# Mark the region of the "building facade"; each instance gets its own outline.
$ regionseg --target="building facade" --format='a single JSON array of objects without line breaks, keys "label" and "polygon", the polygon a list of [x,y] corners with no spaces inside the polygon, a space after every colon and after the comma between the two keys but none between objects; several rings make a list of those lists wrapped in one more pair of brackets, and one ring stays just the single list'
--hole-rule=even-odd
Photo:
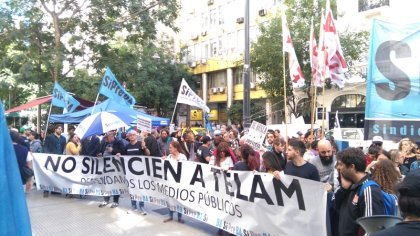
[{"label": "building facade", "polygon": [[[230,123],[226,111],[236,102],[242,103],[243,97],[243,64],[245,40],[244,28],[245,0],[198,0],[196,1],[181,1],[181,8],[179,22],[181,30],[178,35],[180,47],[186,49],[184,60],[189,66],[198,79],[198,85],[197,92],[211,109],[210,120],[219,124]],[[322,112],[324,108],[324,122],[326,126],[334,124],[335,111],[339,111],[340,122],[343,127],[363,127],[365,106],[367,63],[362,61],[359,65],[355,65],[355,73],[350,73],[346,75],[349,80],[343,89],[334,88],[326,90],[324,95],[317,98],[318,113],[316,117],[316,123],[322,124]],[[375,18],[393,22],[408,23],[418,21],[419,16],[412,10],[406,11],[415,0],[361,0],[355,1],[337,0],[337,9],[338,13],[337,26],[339,31],[352,30],[358,31],[363,30],[370,31],[371,21]],[[262,0],[258,1],[250,1],[250,41],[256,40],[259,35],[258,24],[268,22],[270,18],[281,6],[281,0]],[[256,73],[251,73],[251,100],[260,106],[265,107],[267,124],[280,123],[283,117],[274,109],[265,92],[257,86],[260,80]],[[203,121],[203,116],[201,110],[192,109],[189,113],[189,125]],[[301,103],[306,99],[303,94]],[[368,56],[366,51],[366,62]]]}]

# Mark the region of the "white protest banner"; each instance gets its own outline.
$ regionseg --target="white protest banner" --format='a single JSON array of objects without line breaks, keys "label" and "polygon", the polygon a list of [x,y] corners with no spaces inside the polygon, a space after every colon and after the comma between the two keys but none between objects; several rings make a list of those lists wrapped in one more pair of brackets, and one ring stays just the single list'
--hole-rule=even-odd
[{"label": "white protest banner", "polygon": [[178,212],[237,235],[326,235],[326,197],[325,184],[292,176],[282,176],[281,181],[274,178],[271,174],[245,171],[223,171],[219,168],[205,164],[194,162],[176,162],[154,157],[139,156],[103,157],[104,158],[43,154],[34,154],[34,167],[38,188],[64,193],[104,196],[130,193],[133,199],[140,200],[162,206],[167,206]]},{"label": "white protest banner", "polygon": [[267,130],[267,126],[255,121],[253,121],[249,130],[245,137],[245,142],[254,148],[254,150],[260,150],[262,144],[264,140]]},{"label": "white protest banner", "polygon": [[76,194],[104,196],[124,194],[128,193],[127,186],[127,182],[123,171],[124,165],[119,158],[115,156],[111,157],[95,157],[81,156],[59,155],[51,154],[33,153],[33,166],[38,189],[69,194]]},{"label": "white protest banner", "polygon": [[270,174],[264,173],[255,173],[244,171],[223,171],[219,168],[205,164],[187,161],[179,162],[152,157],[138,156],[124,157],[127,182],[132,199],[169,207],[173,210],[219,228],[236,235],[326,235],[326,192],[322,183],[291,176],[283,176],[280,182]]},{"label": "white protest banner", "polygon": [[152,120],[148,118],[140,116],[137,116],[137,129],[141,131],[145,131],[149,133],[151,133],[152,129]]},{"label": "white protest banner", "polygon": [[187,104],[193,106],[199,107],[200,108],[208,113],[211,112],[209,108],[201,98],[197,95],[195,93],[188,85],[184,78],[183,78],[180,88],[177,99],[177,103]]}]

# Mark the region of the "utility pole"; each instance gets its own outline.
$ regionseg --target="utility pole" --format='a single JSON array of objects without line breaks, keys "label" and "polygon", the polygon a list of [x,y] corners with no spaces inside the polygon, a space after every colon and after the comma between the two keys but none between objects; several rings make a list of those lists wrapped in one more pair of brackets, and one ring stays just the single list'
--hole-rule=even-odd
[{"label": "utility pole", "polygon": [[244,16],[245,22],[245,40],[244,65],[243,72],[244,76],[243,85],[244,86],[243,93],[243,125],[245,129],[249,128],[251,124],[250,117],[250,69],[251,71],[250,65],[249,44],[249,0],[246,0],[245,3],[245,18]]}]

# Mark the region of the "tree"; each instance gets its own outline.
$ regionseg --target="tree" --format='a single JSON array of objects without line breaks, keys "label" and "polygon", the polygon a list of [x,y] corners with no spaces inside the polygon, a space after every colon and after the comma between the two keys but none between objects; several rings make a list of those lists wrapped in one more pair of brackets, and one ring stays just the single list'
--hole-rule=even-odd
[{"label": "tree", "polygon": [[[243,116],[243,103],[238,101],[235,101],[228,109],[227,114],[229,118],[233,123],[242,124]],[[250,105],[251,109],[251,114],[253,114],[251,118],[251,119],[263,124],[267,123],[266,122],[266,113],[264,107],[260,106],[253,102],[252,101]]]},{"label": "tree", "polygon": [[30,52],[26,60],[15,64],[17,68],[16,73],[26,66],[26,71],[30,72],[32,81],[40,71],[47,74],[51,81],[57,81],[65,78],[73,72],[76,67],[89,69],[92,67],[98,71],[102,71],[105,67],[115,62],[115,58],[108,57],[113,47],[114,39],[119,35],[124,35],[124,41],[142,44],[144,40],[156,39],[156,26],[157,22],[176,30],[174,23],[177,16],[178,5],[176,0],[152,1],[147,5],[142,1],[132,0],[124,1],[102,0],[79,1],[67,0],[60,1],[52,0],[10,0],[0,10],[9,13],[10,18],[20,21],[18,25],[12,23],[5,26],[0,23],[0,31],[7,40],[0,42],[8,45],[12,51]]},{"label": "tree", "polygon": [[[282,41],[282,36],[281,19],[280,14],[274,16],[268,24],[260,24],[260,30],[261,34],[258,38],[256,42],[252,44],[251,57],[251,65],[259,74],[263,80],[259,85],[265,90],[269,97],[279,110],[284,110],[283,75],[283,70]],[[309,35],[312,15],[313,16],[315,33],[319,33],[320,17],[321,10],[325,5],[325,1],[300,0],[302,1],[287,0],[283,3],[287,6],[286,14],[290,31],[297,57],[305,77],[306,88],[303,90],[311,101],[312,95],[310,87],[311,83],[311,70],[309,61]],[[351,66],[355,61],[363,61],[367,49],[368,37],[368,32],[351,32],[347,31],[339,35],[341,43],[347,63]],[[286,63],[285,67],[286,81],[286,99],[289,110],[297,117],[301,115],[308,115],[311,109],[310,102],[299,102],[302,98],[298,97],[292,90],[288,67]],[[331,6],[334,12],[335,6],[335,1],[333,1]]]}]

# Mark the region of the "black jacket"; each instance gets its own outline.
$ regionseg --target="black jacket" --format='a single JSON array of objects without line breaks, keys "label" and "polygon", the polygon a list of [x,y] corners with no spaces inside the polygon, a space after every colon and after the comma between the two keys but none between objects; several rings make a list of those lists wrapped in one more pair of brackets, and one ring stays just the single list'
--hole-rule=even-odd
[{"label": "black jacket", "polygon": [[352,236],[363,235],[364,233],[361,227],[356,223],[356,219],[365,216],[380,215],[384,215],[385,209],[381,189],[376,186],[369,186],[365,188],[360,198],[358,195],[358,191],[363,184],[371,178],[367,175],[358,183],[354,184],[351,188],[347,190],[340,187],[335,193],[332,200],[333,206],[339,213],[339,223],[338,228],[340,236]]},{"label": "black jacket", "polygon": [[91,156],[97,156],[100,152],[101,147],[99,138],[95,135],[85,138],[81,141],[82,143],[82,148],[81,153],[82,155]]},{"label": "black jacket", "polygon": [[[121,155],[125,155],[126,153],[126,151],[124,143],[120,140],[116,138],[113,142],[112,147],[112,155],[117,155],[115,154],[120,153]],[[104,154],[106,147],[108,143],[104,140],[107,140],[104,138],[101,143],[101,146],[100,153]]]},{"label": "black jacket", "polygon": [[150,156],[159,157],[163,156],[162,155],[160,151],[159,146],[157,140],[153,135],[148,135],[150,136],[146,137],[144,141],[145,141],[146,146],[149,150],[150,152]]}]

